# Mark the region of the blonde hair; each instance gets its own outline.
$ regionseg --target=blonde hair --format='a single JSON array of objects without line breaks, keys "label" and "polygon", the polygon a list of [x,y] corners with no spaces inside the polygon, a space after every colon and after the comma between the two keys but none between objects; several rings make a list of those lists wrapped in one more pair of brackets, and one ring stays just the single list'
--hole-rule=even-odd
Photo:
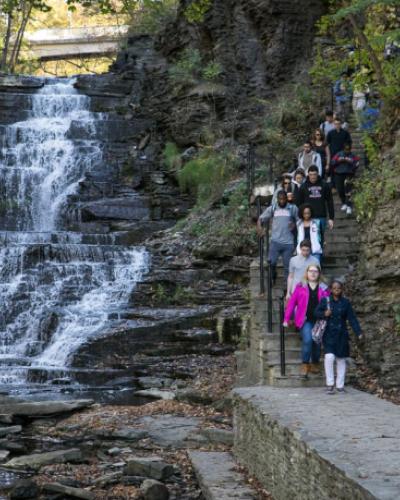
[{"label": "blonde hair", "polygon": [[314,268],[318,269],[319,274],[318,279],[318,285],[326,281],[321,271],[321,266],[318,264],[309,264],[306,269],[305,273],[302,280],[302,284],[305,285],[308,283],[308,273],[309,269],[314,267]]}]

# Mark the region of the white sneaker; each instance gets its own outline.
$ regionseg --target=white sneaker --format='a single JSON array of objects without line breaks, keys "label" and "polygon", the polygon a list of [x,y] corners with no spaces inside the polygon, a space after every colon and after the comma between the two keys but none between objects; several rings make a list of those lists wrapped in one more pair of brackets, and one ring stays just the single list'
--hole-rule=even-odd
[{"label": "white sneaker", "polygon": [[346,215],[351,215],[352,213],[352,208],[348,206],[346,210]]},{"label": "white sneaker", "polygon": [[349,207],[345,204],[342,205],[340,210],[342,211],[346,211],[348,208]]}]

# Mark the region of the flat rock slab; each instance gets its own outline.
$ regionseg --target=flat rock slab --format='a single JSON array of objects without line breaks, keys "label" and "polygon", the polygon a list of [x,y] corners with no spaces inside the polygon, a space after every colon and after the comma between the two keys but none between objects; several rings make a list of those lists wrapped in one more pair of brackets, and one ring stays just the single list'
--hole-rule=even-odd
[{"label": "flat rock slab", "polygon": [[82,452],[78,449],[69,449],[67,450],[60,450],[51,452],[26,455],[14,458],[3,465],[4,467],[8,467],[14,469],[25,469],[38,470],[42,466],[56,463],[77,462],[82,461]]},{"label": "flat rock slab", "polygon": [[179,417],[167,414],[167,415],[148,416],[140,417],[136,422],[142,426],[154,443],[162,447],[186,448],[188,445],[187,440],[190,435],[197,432],[201,419],[194,417]]},{"label": "flat rock slab", "polygon": [[189,456],[191,461],[203,494],[206,500],[229,500],[233,499],[244,500],[253,500],[257,498],[254,491],[249,488],[245,483],[243,475],[235,470],[236,464],[231,454],[226,452],[212,452],[190,451]]},{"label": "flat rock slab", "polygon": [[5,403],[2,407],[2,412],[18,416],[36,417],[60,414],[78,410],[88,407],[94,404],[94,400],[72,400],[70,401],[54,401],[32,402]]},{"label": "flat rock slab", "polygon": [[400,499],[400,407],[366,393],[351,389],[345,394],[326,395],[322,389],[298,388],[251,387],[234,390],[235,434],[235,452],[241,463],[247,467],[271,493],[276,500],[291,498],[302,500],[314,497],[320,500],[335,498],[396,500]]},{"label": "flat rock slab", "polygon": [[85,500],[95,500],[95,494],[82,488],[78,488],[66,486],[59,483],[47,483],[42,486],[44,490],[52,492],[64,494],[68,496]]}]

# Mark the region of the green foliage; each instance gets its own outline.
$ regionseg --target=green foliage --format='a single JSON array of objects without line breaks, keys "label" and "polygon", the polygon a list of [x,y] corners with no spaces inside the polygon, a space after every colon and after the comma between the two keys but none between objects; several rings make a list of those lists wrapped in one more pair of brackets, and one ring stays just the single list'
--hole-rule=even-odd
[{"label": "green foliage", "polygon": [[217,199],[221,195],[224,190],[226,182],[232,177],[236,170],[238,165],[238,160],[232,153],[228,151],[217,153],[210,148],[205,148],[195,159],[188,161],[178,173],[178,180],[181,190],[188,192],[196,196],[198,205]]},{"label": "green foliage", "polygon": [[212,61],[203,69],[202,74],[204,79],[208,81],[217,81],[220,76],[222,72],[222,67],[220,63],[213,61]]},{"label": "green foliage", "polygon": [[[368,221],[373,219],[378,207],[394,199],[398,194],[398,187],[396,184],[397,177],[395,173],[399,168],[398,160],[400,151],[400,143],[393,149],[392,156],[382,161],[378,144],[374,140],[372,136],[365,136],[364,142],[370,161],[369,169],[365,169],[360,177],[357,181],[353,196],[358,218],[361,221]],[[397,164],[394,162],[397,158]]]},{"label": "green foliage", "polygon": [[167,142],[164,149],[163,154],[164,162],[168,170],[172,171],[181,168],[182,162],[179,150],[175,143]]},{"label": "green foliage", "polygon": [[139,7],[128,10],[131,18],[130,24],[131,24],[130,33],[143,33],[156,34],[167,24],[173,21],[176,17],[179,0],[142,0]]},{"label": "green foliage", "polygon": [[185,304],[193,302],[195,296],[191,287],[183,287],[180,283],[175,286],[168,286],[162,283],[157,283],[153,295],[153,305],[176,305]]},{"label": "green foliage", "polygon": [[198,76],[201,65],[201,56],[199,50],[187,48],[183,52],[179,59],[177,60],[176,64],[172,65],[169,70],[169,75],[171,79],[174,83],[184,84],[191,84],[195,82]]},{"label": "green foliage", "polygon": [[192,0],[191,4],[185,9],[184,14],[187,20],[191,23],[199,23],[203,22],[205,14],[208,12],[212,5],[212,0]]}]

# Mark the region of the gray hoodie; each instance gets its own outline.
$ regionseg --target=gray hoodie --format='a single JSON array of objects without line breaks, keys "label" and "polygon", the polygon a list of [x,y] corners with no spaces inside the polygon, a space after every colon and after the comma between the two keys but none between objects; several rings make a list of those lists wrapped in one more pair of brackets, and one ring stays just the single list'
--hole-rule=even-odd
[{"label": "gray hoodie", "polygon": [[289,245],[294,245],[294,239],[292,229],[298,218],[298,209],[294,204],[287,203],[284,207],[280,207],[279,204],[274,204],[268,207],[260,216],[261,224],[265,224],[268,220],[272,218],[271,241],[282,244]]}]

